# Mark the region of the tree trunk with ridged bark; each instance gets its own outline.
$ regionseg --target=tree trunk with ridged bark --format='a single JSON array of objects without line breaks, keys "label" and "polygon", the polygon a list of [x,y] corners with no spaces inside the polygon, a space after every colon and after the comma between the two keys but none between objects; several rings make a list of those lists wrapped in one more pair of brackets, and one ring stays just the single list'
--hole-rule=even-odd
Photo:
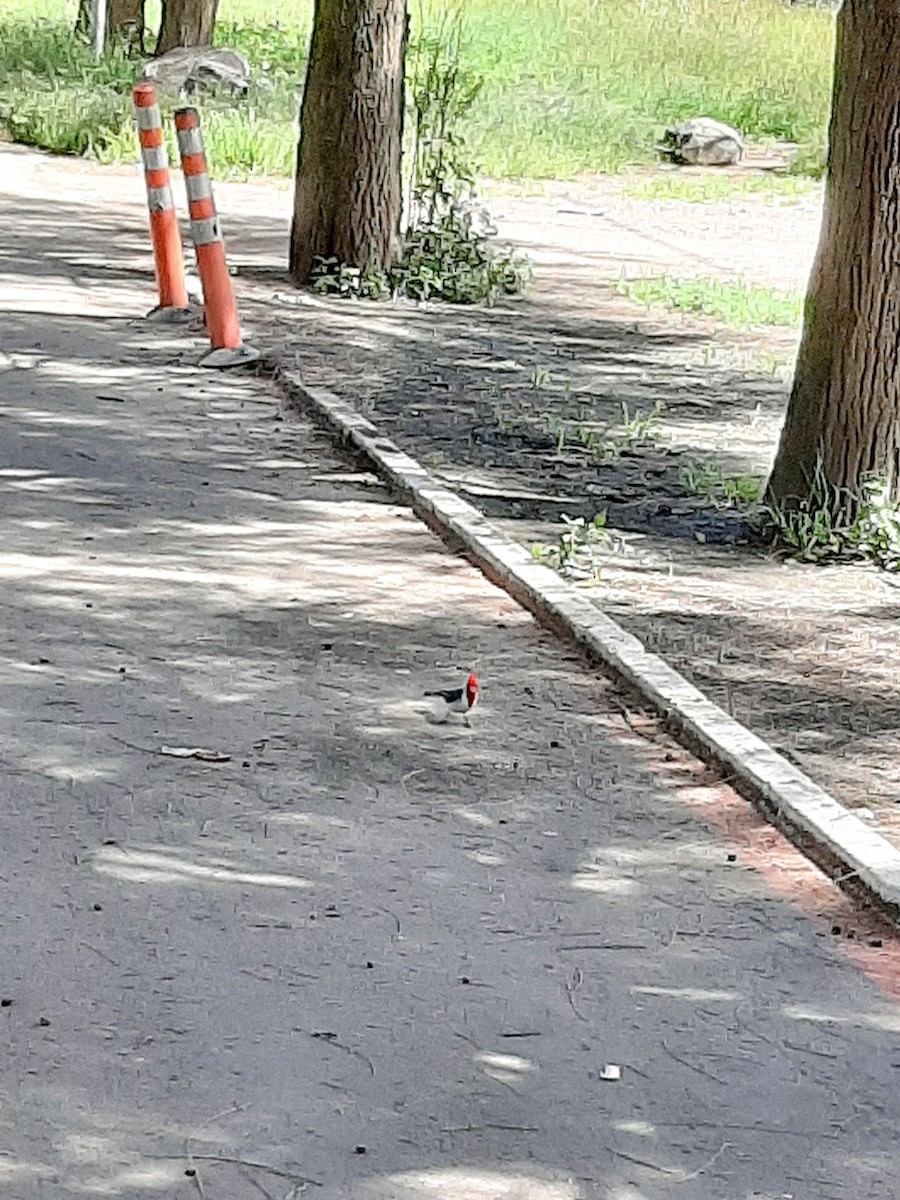
[{"label": "tree trunk with ridged bark", "polygon": [[818,460],[830,485],[857,492],[867,476],[885,480],[894,499],[900,491],[900,0],[846,0],[837,18],[837,39],[825,203],[819,245],[808,288],[803,332],[788,409],[768,487],[769,498],[790,506],[791,500],[808,496]]},{"label": "tree trunk with ridged bark", "polygon": [[155,52],[157,56],[177,47],[204,47],[212,44],[218,5],[218,0],[163,0],[161,25]]},{"label": "tree trunk with ridged bark", "polygon": [[144,52],[144,32],[145,12],[144,0],[108,0],[107,15],[107,37],[110,42],[116,42],[127,47],[131,51]]},{"label": "tree trunk with ridged bark", "polygon": [[301,116],[289,265],[295,283],[307,283],[315,257],[335,258],[354,267],[387,269],[399,255],[402,200],[401,162],[406,24],[406,0],[317,0]]},{"label": "tree trunk with ridged bark", "polygon": [[[129,49],[144,53],[145,0],[109,0],[107,7],[106,34],[106,42],[114,41],[124,45]],[[79,0],[75,30],[77,34],[86,37],[91,36],[93,25],[93,9],[92,0]]]}]

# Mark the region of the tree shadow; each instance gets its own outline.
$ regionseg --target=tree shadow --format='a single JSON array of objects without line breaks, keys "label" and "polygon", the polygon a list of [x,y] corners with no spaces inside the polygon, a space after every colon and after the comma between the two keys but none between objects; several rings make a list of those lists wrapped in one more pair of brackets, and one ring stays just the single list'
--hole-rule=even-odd
[{"label": "tree shadow", "polygon": [[[711,365],[703,358],[709,335],[695,327],[659,324],[592,278],[592,260],[580,268],[585,278],[570,280],[570,293],[502,302],[492,309],[341,302],[293,293],[286,272],[289,196],[264,192],[270,211],[253,208],[254,191],[223,183],[218,190],[231,263],[237,274],[243,313],[258,340],[274,344],[309,375],[375,415],[384,430],[464,494],[469,488],[490,515],[534,523],[557,523],[561,513],[589,518],[602,507],[615,527],[683,542],[703,536],[709,545],[746,541],[747,524],[739,513],[711,509],[708,501],[687,491],[681,478],[685,467],[712,458],[722,474],[765,473],[784,402],[784,385],[770,376]],[[23,214],[15,207],[17,250],[46,272],[70,279],[151,280],[141,180],[115,178],[117,206],[95,215],[74,249],[62,235],[84,209],[75,201],[31,203]],[[610,318],[598,319],[588,309],[599,293]]]},{"label": "tree shadow", "polygon": [[[450,556],[360,468],[305,422],[286,418],[261,378],[200,373],[197,340],[141,323],[58,314],[59,297],[45,285],[34,298],[46,311],[4,315],[0,470],[4,635],[0,664],[5,798],[0,824],[5,1060],[16,1120],[5,1120],[0,1176],[19,1200],[61,1185],[69,1194],[178,1195],[277,1195],[309,1188],[327,1200],[503,1196],[550,1200],[667,1200],[678,1182],[700,1197],[780,1188],[789,1173],[888,1196],[899,1166],[890,1131],[861,1103],[881,1096],[897,1022],[892,1009],[751,872],[729,864],[718,840],[681,806],[653,746],[623,735],[609,685],[462,562]],[[472,664],[486,676],[484,699],[471,727],[431,724],[422,691]],[[227,761],[174,757],[162,748],[219,750]]]}]

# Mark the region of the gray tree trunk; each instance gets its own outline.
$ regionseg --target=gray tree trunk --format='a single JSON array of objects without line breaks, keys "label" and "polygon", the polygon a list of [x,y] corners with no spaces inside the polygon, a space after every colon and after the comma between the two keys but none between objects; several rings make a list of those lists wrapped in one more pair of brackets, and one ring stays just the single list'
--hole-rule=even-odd
[{"label": "gray tree trunk", "polygon": [[[116,41],[142,54],[144,50],[145,0],[108,0],[106,24],[106,42]],[[92,0],[79,0],[75,29],[80,36],[87,37],[93,33],[93,11]]]},{"label": "gray tree trunk", "polygon": [[900,0],[846,0],[837,18],[837,42],[826,192],[819,246],[808,289],[803,332],[788,409],[768,487],[769,497],[783,504],[807,495],[819,455],[829,484],[856,492],[867,475],[885,479],[895,499],[900,491]]},{"label": "gray tree trunk", "polygon": [[406,38],[406,0],[317,0],[302,109],[290,251],[290,271],[297,284],[307,283],[315,256],[332,257],[356,267],[388,268],[399,254],[402,207],[401,158]]},{"label": "gray tree trunk", "polygon": [[177,47],[204,47],[212,44],[219,0],[163,0],[160,30],[155,51],[157,56]]}]

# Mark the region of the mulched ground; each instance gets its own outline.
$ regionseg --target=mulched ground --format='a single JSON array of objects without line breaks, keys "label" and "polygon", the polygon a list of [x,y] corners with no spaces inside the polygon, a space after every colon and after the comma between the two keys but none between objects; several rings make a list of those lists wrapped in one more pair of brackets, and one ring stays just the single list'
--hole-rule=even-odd
[{"label": "mulched ground", "polygon": [[[311,383],[326,386],[358,406],[395,440],[525,544],[556,542],[563,514],[588,520],[603,509],[617,537],[615,550],[602,554],[590,595],[609,613],[847,805],[867,810],[883,832],[900,845],[900,675],[895,665],[895,628],[900,609],[899,581],[859,566],[819,568],[775,561],[749,543],[746,513],[687,491],[683,470],[711,460],[724,475],[767,473],[782,416],[795,331],[728,332],[713,322],[637,308],[614,293],[615,274],[629,271],[651,237],[682,272],[735,278],[734,262],[751,263],[755,278],[781,287],[804,274],[815,232],[808,229],[810,206],[747,202],[728,206],[630,204],[608,188],[600,195],[578,195],[582,219],[560,227],[560,196],[508,203],[510,230],[546,227],[548,253],[534,231],[528,247],[537,260],[536,286],[530,296],[487,309],[359,303],[298,297],[271,268],[242,269],[242,313]],[[572,271],[589,220],[593,269]],[[734,260],[724,260],[722,246],[734,244]],[[798,227],[807,243],[797,251]]]}]

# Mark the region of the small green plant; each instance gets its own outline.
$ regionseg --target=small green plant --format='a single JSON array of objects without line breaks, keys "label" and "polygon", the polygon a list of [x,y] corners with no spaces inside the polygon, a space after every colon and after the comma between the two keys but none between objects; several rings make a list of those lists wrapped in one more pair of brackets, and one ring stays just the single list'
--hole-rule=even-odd
[{"label": "small green plant", "polygon": [[863,560],[889,571],[900,571],[900,508],[890,497],[884,480],[867,479],[858,492],[829,483],[821,454],[817,458],[806,495],[792,498],[788,503],[765,502],[761,533],[774,551],[801,561],[820,564],[836,561]]},{"label": "small green plant", "polygon": [[853,539],[861,555],[886,570],[893,572],[900,570],[900,507],[890,499],[888,489],[884,482],[873,480],[865,484],[863,492],[863,503],[860,507],[853,529]]},{"label": "small green plant", "polygon": [[623,443],[651,441],[658,436],[658,427],[660,418],[664,410],[663,401],[657,400],[650,412],[644,413],[638,410],[631,414],[628,404],[624,400],[621,404],[621,439]]},{"label": "small green plant", "polygon": [[[658,400],[648,413],[637,409],[633,414],[625,402],[621,404],[622,422],[595,422],[583,417],[577,420],[563,417],[549,411],[541,412],[541,420],[545,429],[555,441],[557,453],[561,454],[567,446],[587,452],[596,462],[617,457],[630,445],[649,442],[658,436],[658,425],[665,406]],[[567,382],[563,388],[568,399],[570,389]]]},{"label": "small green plant", "polygon": [[335,257],[325,257],[317,256],[314,260],[311,271],[312,289],[318,293],[344,298],[381,299],[391,294],[388,276],[383,272],[373,269],[362,270],[341,261]]},{"label": "small green plant", "polygon": [[408,196],[407,225],[401,259],[389,271],[351,271],[334,259],[318,259],[312,268],[313,288],[319,292],[372,299],[398,295],[420,302],[439,299],[454,303],[493,303],[498,296],[520,293],[531,279],[528,260],[496,242],[496,230],[475,191],[475,174],[463,133],[465,118],[481,89],[483,82],[462,67],[460,59],[461,22],[442,20],[436,35],[421,35],[410,43],[408,58],[408,93],[407,114],[412,116],[412,134],[406,157],[411,165],[406,183]]},{"label": "small green plant", "polygon": [[660,306],[712,318],[737,328],[760,326],[799,326],[802,314],[802,299],[800,295],[752,285],[742,281],[730,282],[707,278],[682,279],[665,275],[621,281],[616,288],[619,294],[649,307]]},{"label": "small green plant", "polygon": [[718,507],[729,508],[750,506],[759,502],[763,483],[758,477],[750,475],[725,476],[717,462],[707,460],[702,463],[690,463],[681,468],[679,475],[679,481],[686,491],[714,503]]},{"label": "small green plant", "polygon": [[531,554],[534,559],[549,566],[565,577],[599,580],[601,568],[598,555],[613,552],[621,548],[622,544],[607,528],[607,515],[605,510],[595,515],[591,522],[582,517],[572,518],[562,513],[562,528],[555,546],[536,543],[531,546]]},{"label": "small green plant", "polygon": [[758,477],[750,475],[724,477],[722,487],[724,500],[728,506],[749,506],[759,503],[762,492],[762,480]]},{"label": "small green plant", "polygon": [[496,230],[475,191],[475,169],[464,136],[465,121],[483,87],[483,79],[463,66],[461,58],[462,23],[458,15],[450,21],[445,14],[434,34],[421,34],[411,42],[408,58],[409,98],[406,111],[411,115],[412,144],[406,158],[411,164],[408,182],[408,222],[402,260],[390,274],[391,289],[416,300],[442,299],[457,303],[493,302],[499,295],[523,291],[531,276],[527,261],[496,242]]}]

